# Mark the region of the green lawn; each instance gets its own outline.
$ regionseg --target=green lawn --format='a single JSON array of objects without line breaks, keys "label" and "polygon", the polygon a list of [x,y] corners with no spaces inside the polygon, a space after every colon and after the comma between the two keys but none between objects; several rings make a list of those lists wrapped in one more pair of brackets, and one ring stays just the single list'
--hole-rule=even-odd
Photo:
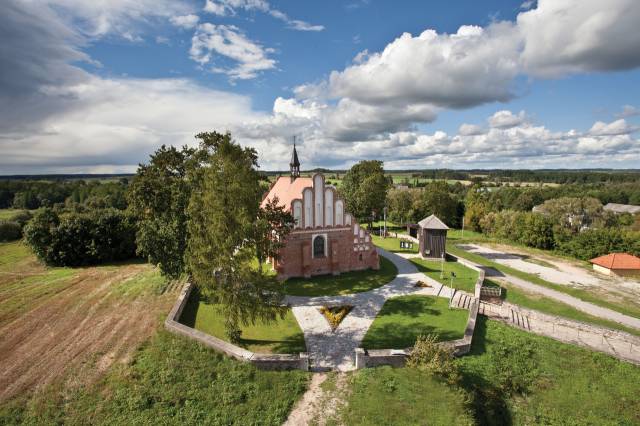
[{"label": "green lawn", "polygon": [[137,425],[166,424],[197,425],[205,424],[244,425],[282,425],[292,407],[306,389],[308,375],[300,371],[271,372],[258,370],[250,364],[237,361],[189,340],[174,336],[165,331],[161,331],[140,349],[130,363],[114,366],[105,378],[92,385],[77,387],[61,391],[63,384],[49,384],[29,399],[25,397],[0,404],[0,424],[7,425],[34,424],[82,424]]},{"label": "green lawn", "polygon": [[490,260],[480,255],[468,252],[462,249],[457,247],[453,244],[449,244],[447,250],[451,254],[465,258],[480,265],[489,266],[505,274],[511,275],[551,289],[571,295],[584,301],[589,302],[602,307],[614,310],[633,317],[640,318],[640,308],[635,302],[631,301],[627,303],[615,302],[604,300],[601,296],[592,293],[587,290],[580,289],[558,284],[552,283],[542,279],[536,275],[527,273]]},{"label": "green lawn", "polygon": [[[439,278],[442,265],[442,261],[432,260],[427,260],[419,258],[413,258],[409,260],[422,272],[427,276],[449,287],[453,281],[454,288],[468,292],[473,294],[475,290],[475,284],[478,278],[478,272],[459,263],[454,261],[445,261],[443,279]],[[452,281],[451,272],[454,272],[456,276]]]},{"label": "green lawn", "polygon": [[293,278],[284,282],[284,292],[291,295],[304,296],[343,295],[368,291],[377,288],[386,284],[393,280],[396,276],[398,271],[394,264],[383,256],[379,256],[380,260],[380,269],[377,271],[373,270],[353,271],[341,274],[337,276],[329,275],[316,276],[309,278]]},{"label": "green lawn", "polygon": [[17,214],[23,211],[24,210],[18,209],[0,209],[0,220],[8,220],[12,218]]},{"label": "green lawn", "polygon": [[394,298],[387,300],[362,341],[362,347],[369,349],[383,349],[392,348],[399,349],[413,346],[418,335],[438,334],[440,341],[455,340],[463,337],[469,311],[460,309],[448,309],[448,299],[430,296],[411,295]]},{"label": "green lawn", "polygon": [[[254,325],[241,326],[242,336],[240,346],[257,353],[290,353],[294,354],[306,351],[304,336],[290,309],[284,318],[272,323],[259,322]],[[224,318],[217,306],[205,302],[200,299],[197,292],[193,291],[180,319],[181,323],[199,330],[223,340],[227,340],[225,333]]]},{"label": "green lawn", "polygon": [[413,248],[409,249],[400,249],[400,239],[391,237],[383,238],[372,234],[372,240],[375,245],[384,249],[391,252],[400,253],[418,253],[418,243],[413,242]]},{"label": "green lawn", "polygon": [[427,373],[405,368],[396,369],[387,366],[360,370],[354,373],[351,382],[351,392],[347,394],[347,404],[339,413],[343,424],[348,425],[429,425],[458,426],[473,425],[473,413],[469,404],[465,403],[465,392],[440,382]]},{"label": "green lawn", "polygon": [[640,368],[609,356],[532,334],[492,321],[479,317],[470,354],[458,359],[463,375],[464,386],[474,397],[477,421],[481,424],[613,425],[625,425],[640,424]]}]

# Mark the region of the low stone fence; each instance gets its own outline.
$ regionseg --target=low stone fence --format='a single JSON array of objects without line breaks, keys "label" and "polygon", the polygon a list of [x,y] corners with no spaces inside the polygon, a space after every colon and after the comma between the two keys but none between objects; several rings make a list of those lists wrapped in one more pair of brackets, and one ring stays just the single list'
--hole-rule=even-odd
[{"label": "low stone fence", "polygon": [[[363,348],[357,348],[355,351],[355,367],[358,369],[388,365],[395,367],[401,367],[405,365],[407,359],[410,355],[413,348],[397,349],[387,349],[367,350]],[[440,343],[453,349],[454,356],[461,356],[468,353],[471,347],[476,322],[479,309],[479,302],[475,298],[469,309],[469,315],[463,338]]]},{"label": "low stone fence", "polygon": [[[367,350],[363,348],[357,348],[355,351],[355,368],[359,369],[384,365],[389,365],[395,367],[400,367],[405,365],[407,359],[410,355],[413,348],[397,349],[387,349]],[[481,268],[473,267],[479,271],[479,276],[476,282],[474,292],[475,296],[469,307],[469,314],[463,338],[455,340],[440,343],[452,348],[455,356],[461,356],[466,354],[470,351],[480,305],[480,292],[484,279],[484,272]]]},{"label": "low stone fence", "polygon": [[[481,302],[480,307],[480,313],[488,317],[536,334],[552,338],[556,340],[577,345],[608,354],[617,358],[640,365],[640,337],[627,333],[557,316],[546,314],[541,312],[520,307],[506,302],[501,305]],[[516,322],[514,318],[520,319]]]},{"label": "low stone fence", "polygon": [[309,358],[307,353],[294,354],[266,354],[254,353],[203,332],[187,326],[179,322],[180,317],[193,289],[193,283],[187,283],[182,289],[180,294],[168,316],[165,321],[165,328],[172,333],[181,335],[197,341],[206,346],[214,349],[241,361],[250,362],[260,369],[269,370],[300,369],[306,371],[310,371]]}]

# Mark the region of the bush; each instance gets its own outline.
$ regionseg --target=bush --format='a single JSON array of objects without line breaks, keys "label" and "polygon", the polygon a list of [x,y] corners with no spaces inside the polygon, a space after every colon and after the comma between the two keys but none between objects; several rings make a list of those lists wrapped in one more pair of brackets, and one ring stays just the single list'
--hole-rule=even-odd
[{"label": "bush", "polygon": [[0,241],[4,242],[9,241],[19,240],[22,236],[22,232],[20,224],[14,221],[8,221],[4,220],[0,222]]},{"label": "bush", "polygon": [[438,336],[434,334],[426,336],[418,336],[413,349],[407,361],[407,366],[411,368],[416,368],[422,371],[427,371],[437,376],[444,378],[449,384],[455,384],[459,382],[461,378],[461,374],[457,366],[454,361],[454,356],[452,348],[438,342]]},{"label": "bush", "polygon": [[87,213],[70,213],[61,217],[49,208],[38,211],[32,220],[25,226],[24,233],[27,242],[38,257],[49,265],[64,266],[75,266],[95,264],[135,257],[135,227],[133,219],[128,215],[116,209],[110,209],[98,210]]}]

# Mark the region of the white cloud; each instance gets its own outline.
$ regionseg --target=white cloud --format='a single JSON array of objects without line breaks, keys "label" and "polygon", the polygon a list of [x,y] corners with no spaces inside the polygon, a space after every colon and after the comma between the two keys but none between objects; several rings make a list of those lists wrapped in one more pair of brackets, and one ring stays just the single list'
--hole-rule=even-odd
[{"label": "white cloud", "polygon": [[324,26],[311,24],[302,20],[292,19],[285,13],[277,9],[272,8],[270,4],[264,0],[206,0],[203,11],[220,16],[232,15],[236,14],[236,9],[242,9],[246,11],[257,11],[269,14],[273,17],[286,23],[288,28],[300,31],[320,31],[324,30]]},{"label": "white cloud", "polygon": [[[276,61],[268,57],[268,53],[273,53],[273,49],[265,48],[248,38],[235,26],[219,25],[205,23],[199,25],[193,37],[190,52],[190,57],[201,65],[214,64],[211,70],[214,72],[227,74],[232,81],[238,79],[251,79],[257,77],[260,72],[275,68]],[[216,63],[215,54],[230,59],[237,64],[233,67],[224,67]]]},{"label": "white cloud", "polygon": [[631,69],[640,66],[640,32],[637,28],[640,17],[640,10],[637,0],[540,0],[536,8],[518,15],[517,26],[525,41],[522,59],[524,71],[537,77],[557,77],[571,73],[595,71],[607,71]]},{"label": "white cloud", "polygon": [[191,11],[191,7],[187,1],[161,0],[115,0],[111,1],[61,0],[44,0],[38,3],[39,7],[52,7],[63,12],[66,17],[85,35],[91,37],[101,37],[111,33],[132,41],[140,41],[142,36],[138,33],[141,22],[151,22],[158,19],[165,19],[179,15],[184,15]]},{"label": "white cloud", "polygon": [[616,115],[618,117],[622,118],[626,118],[640,115],[640,109],[630,105],[624,105],[621,112]]},{"label": "white cloud", "polygon": [[332,72],[329,79],[331,94],[336,97],[348,97],[363,103],[375,104],[390,103],[396,104],[429,103],[436,106],[460,108],[497,100],[506,101],[512,97],[512,81],[518,72],[518,50],[519,40],[511,23],[495,23],[486,28],[462,26],[455,35],[439,34],[432,30],[427,30],[415,37],[406,33],[387,45],[382,52],[357,57],[357,63],[340,72]]},{"label": "white cloud", "polygon": [[193,145],[195,133],[215,129],[220,131],[233,130],[239,125],[241,120],[256,119],[260,116],[252,111],[250,99],[244,96],[209,89],[189,81],[180,79],[105,79],[91,76],[87,81],[74,85],[50,88],[46,94],[51,97],[73,99],[73,105],[49,116],[39,123],[38,129],[32,129],[26,133],[15,132],[9,135],[3,134],[0,139],[1,155],[0,168],[4,171],[36,170],[61,171],[67,167],[94,170],[94,166],[109,166],[114,170],[134,170],[137,163],[146,160],[147,156],[162,144],[180,146],[185,144]]},{"label": "white cloud", "polygon": [[526,119],[524,111],[520,111],[520,114],[514,115],[511,111],[505,110],[501,110],[493,114],[488,120],[491,127],[496,128],[508,128],[517,126],[525,122]]},{"label": "white cloud", "polygon": [[191,29],[195,27],[199,21],[199,16],[192,14],[176,16],[170,17],[170,22],[174,25],[186,29]]},{"label": "white cloud", "polygon": [[610,123],[606,123],[598,121],[593,125],[589,131],[589,135],[600,136],[609,136],[624,135],[628,134],[633,133],[639,129],[633,126],[629,126],[624,119],[619,119],[615,121]]},{"label": "white cloud", "polygon": [[535,0],[526,0],[520,5],[520,9],[524,10],[528,10],[532,8],[534,6],[535,2]]},{"label": "white cloud", "polygon": [[459,128],[458,133],[465,136],[480,135],[486,133],[486,132],[487,131],[480,126],[471,124],[463,123]]}]

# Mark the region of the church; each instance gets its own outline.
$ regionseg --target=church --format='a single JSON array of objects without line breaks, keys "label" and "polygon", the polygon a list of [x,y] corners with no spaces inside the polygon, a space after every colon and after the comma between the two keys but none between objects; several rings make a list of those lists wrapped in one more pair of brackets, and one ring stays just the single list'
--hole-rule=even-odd
[{"label": "church", "polygon": [[290,165],[290,176],[281,176],[274,182],[262,201],[263,206],[276,196],[279,204],[287,211],[291,212],[295,220],[294,228],[287,237],[278,259],[272,264],[280,280],[295,277],[310,277],[314,275],[329,274],[337,275],[344,272],[368,269],[379,269],[379,257],[368,231],[360,227],[354,217],[345,210],[345,201],[338,196],[335,186],[326,184],[324,175],[317,173],[310,177],[300,177],[300,164],[294,141],[294,145]]}]

